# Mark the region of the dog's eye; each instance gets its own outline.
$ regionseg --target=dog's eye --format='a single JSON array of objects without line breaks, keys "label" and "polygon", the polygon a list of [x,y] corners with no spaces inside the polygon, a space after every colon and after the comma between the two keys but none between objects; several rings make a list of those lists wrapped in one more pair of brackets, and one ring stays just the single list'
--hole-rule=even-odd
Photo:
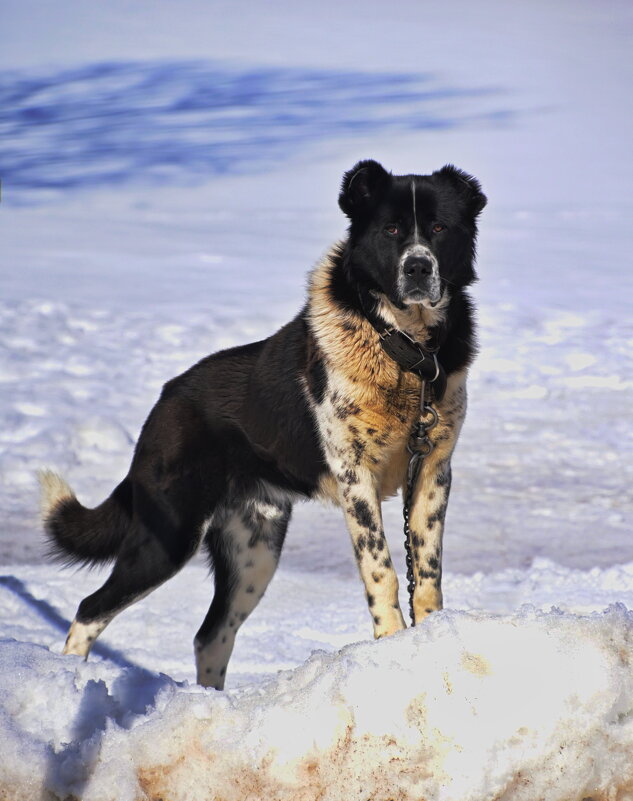
[{"label": "dog's eye", "polygon": [[445,230],[445,226],[439,223],[437,223],[433,225],[432,229],[433,233],[439,233]]},{"label": "dog's eye", "polygon": [[399,226],[396,224],[390,224],[385,227],[385,232],[390,235],[393,236],[397,235],[399,232]]}]

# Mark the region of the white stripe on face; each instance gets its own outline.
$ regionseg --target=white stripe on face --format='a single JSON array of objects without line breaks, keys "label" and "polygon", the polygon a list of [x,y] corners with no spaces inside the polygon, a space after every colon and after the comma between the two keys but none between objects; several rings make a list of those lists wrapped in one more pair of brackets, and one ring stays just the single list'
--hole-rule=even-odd
[{"label": "white stripe on face", "polygon": [[[411,178],[412,201],[414,221],[414,241],[402,253],[399,260],[397,285],[401,296],[404,298],[406,278],[404,274],[404,264],[408,257],[427,258],[431,263],[431,273],[428,284],[429,300],[433,305],[440,301],[442,295],[438,261],[428,246],[422,243],[419,232],[417,216],[415,179]],[[405,296],[404,303],[408,302]]]},{"label": "white stripe on face", "polygon": [[412,178],[411,185],[413,204],[414,231],[414,245],[418,244],[419,240],[418,224],[417,219],[416,203],[415,184],[415,180],[416,179]]}]

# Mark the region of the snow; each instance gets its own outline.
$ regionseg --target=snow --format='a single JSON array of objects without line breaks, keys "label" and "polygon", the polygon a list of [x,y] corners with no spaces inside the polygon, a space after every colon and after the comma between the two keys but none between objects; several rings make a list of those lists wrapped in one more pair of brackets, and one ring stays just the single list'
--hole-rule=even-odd
[{"label": "snow", "polygon": [[[274,0],[264,8],[250,2],[133,3],[26,0],[3,9],[0,87],[3,192],[1,213],[0,350],[0,797],[108,799],[285,798],[582,799],[633,798],[632,673],[633,549],[630,544],[633,371],[630,160],[633,8],[626,0],[515,4],[448,0],[443,5],[321,2],[318,9]],[[368,643],[369,617],[340,511],[313,505],[297,505],[277,575],[238,637],[224,694],[195,686],[191,640],[211,601],[212,581],[200,560],[113,621],[86,663],[59,653],[77,603],[103,581],[105,573],[62,570],[43,561],[35,471],[46,465],[62,472],[86,504],[99,503],[125,473],[137,433],[163,382],[215,349],[267,336],[303,304],[307,271],[345,228],[335,200],[342,172],[361,157],[375,157],[395,172],[428,171],[450,161],[480,177],[490,202],[482,217],[477,298],[481,351],[469,381],[469,413],[457,450],[445,545],[445,611],[388,640]],[[395,565],[405,566],[398,500],[386,504],[385,518]]]},{"label": "snow", "polygon": [[332,654],[316,650],[302,666],[233,694],[213,693],[138,669],[59,658],[40,646],[23,643],[0,650],[3,671],[8,674],[2,693],[3,707],[11,722],[2,731],[6,793],[19,786],[34,796],[42,789],[38,776],[46,775],[48,788],[61,797],[71,793],[88,801],[103,799],[172,798],[207,799],[211,787],[214,798],[336,799],[340,798],[461,799],[504,797],[521,799],[624,798],[633,790],[633,671],[633,616],[620,605],[585,618],[556,612],[542,614],[527,606],[515,615],[495,618],[485,614],[440,612],[425,625],[377,643],[356,643]]}]

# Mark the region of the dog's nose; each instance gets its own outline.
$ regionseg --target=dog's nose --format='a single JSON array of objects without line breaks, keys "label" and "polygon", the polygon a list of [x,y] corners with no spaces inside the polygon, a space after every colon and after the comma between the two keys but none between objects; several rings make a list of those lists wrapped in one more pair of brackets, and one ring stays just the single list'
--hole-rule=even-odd
[{"label": "dog's nose", "polygon": [[424,256],[410,256],[403,262],[403,270],[405,275],[416,280],[430,275],[432,271],[432,261],[428,258]]}]

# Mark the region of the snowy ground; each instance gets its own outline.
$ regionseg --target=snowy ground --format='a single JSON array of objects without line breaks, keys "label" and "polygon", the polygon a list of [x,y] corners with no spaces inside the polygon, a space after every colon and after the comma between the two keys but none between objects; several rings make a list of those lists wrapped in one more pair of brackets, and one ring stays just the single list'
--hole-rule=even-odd
[{"label": "snowy ground", "polygon": [[[0,504],[0,799],[74,796],[87,799],[196,798],[211,784],[221,798],[633,798],[633,691],[630,685],[633,620],[616,602],[633,609],[631,418],[633,394],[631,112],[633,10],[629,4],[448,2],[439,9],[423,3],[319,3],[319,15],[298,4],[213,3],[186,0],[176,14],[165,4],[113,2],[89,9],[74,0],[54,6],[33,0],[4,10],[0,71],[3,201],[0,213]],[[450,161],[479,176],[491,201],[482,218],[478,284],[481,354],[471,374],[469,415],[457,451],[445,546],[445,613],[389,642],[343,647],[369,636],[367,612],[340,512],[313,505],[297,506],[278,574],[238,639],[224,696],[195,688],[190,641],[210,602],[212,582],[200,561],[113,622],[87,665],[57,655],[78,601],[100,583],[100,574],[65,571],[43,564],[34,471],[45,464],[62,470],[87,504],[100,501],[126,472],[134,439],[163,382],[214,349],[268,335],[303,303],[306,271],[345,229],[335,201],[341,173],[361,157],[375,157],[396,172],[429,171]],[[385,511],[393,557],[404,567],[399,503],[395,499]],[[241,776],[236,789],[220,794],[227,776]],[[289,744],[287,730],[304,732]]]}]

